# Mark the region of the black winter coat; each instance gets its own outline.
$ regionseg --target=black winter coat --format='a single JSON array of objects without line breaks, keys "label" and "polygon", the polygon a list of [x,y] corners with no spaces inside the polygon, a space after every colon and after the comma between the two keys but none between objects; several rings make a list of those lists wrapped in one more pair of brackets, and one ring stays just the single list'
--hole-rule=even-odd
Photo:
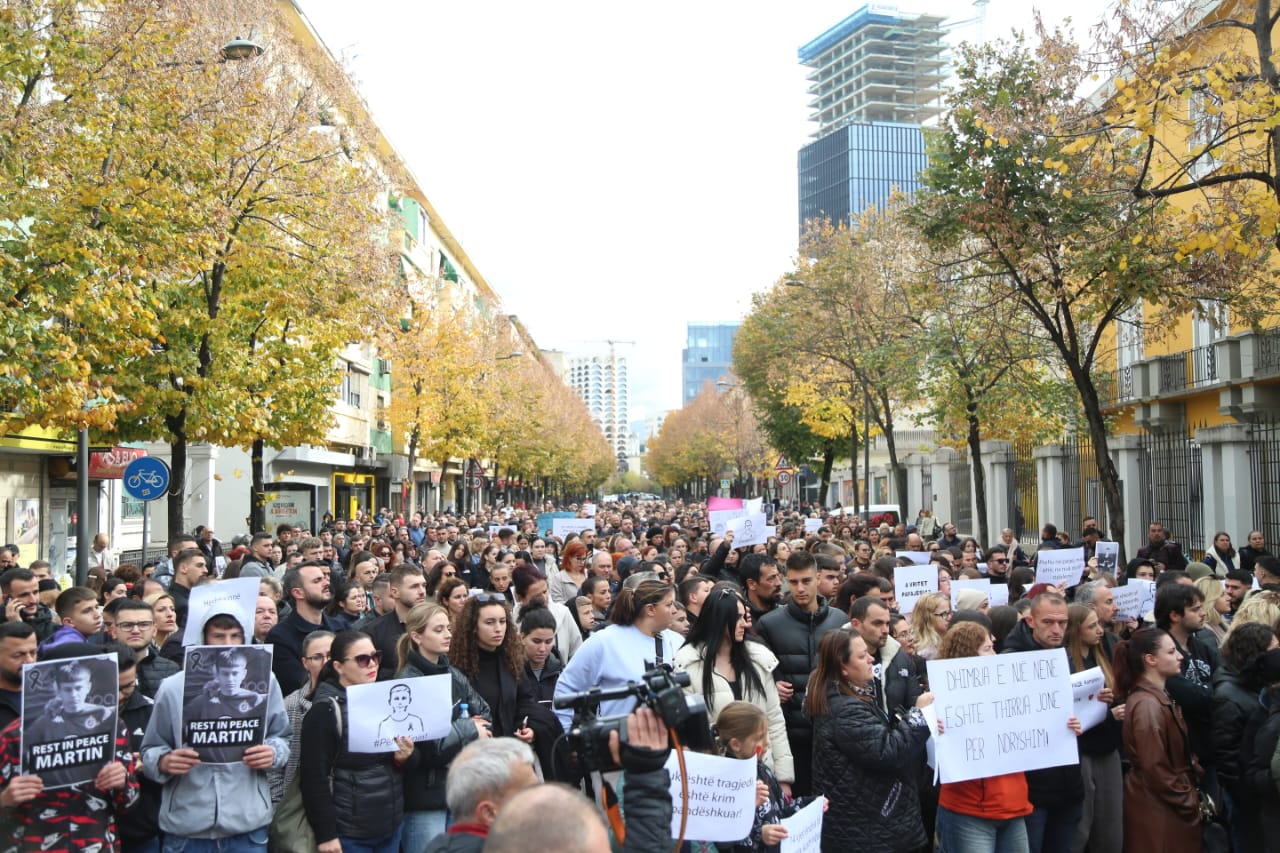
[{"label": "black winter coat", "polygon": [[927,844],[917,787],[918,771],[929,735],[923,716],[916,712],[902,721],[888,717],[875,702],[841,694],[833,684],[828,693],[829,713],[814,719],[813,762],[813,787],[816,794],[823,794],[831,801],[822,826],[822,851],[913,851]]},{"label": "black winter coat", "polygon": [[[306,815],[319,844],[341,837],[368,840],[380,839],[391,833],[403,821],[404,797],[402,773],[395,767],[392,753],[353,753],[348,750],[346,733],[350,731],[346,691],[335,678],[327,678],[318,685],[313,704],[302,721],[301,758],[298,772]],[[334,703],[343,717],[342,728],[343,736],[339,738]]]},{"label": "black winter coat", "polygon": [[1253,685],[1224,664],[1214,674],[1211,733],[1215,764],[1220,782],[1231,791],[1237,785],[1249,757],[1243,752],[1245,731],[1251,727],[1256,730],[1266,716],[1266,711],[1259,699],[1260,685]]},{"label": "black winter coat", "polygon": [[773,674],[776,682],[788,682],[794,686],[793,698],[781,705],[794,752],[802,744],[810,742],[812,723],[803,711],[805,692],[809,676],[816,666],[818,645],[823,635],[847,623],[846,615],[829,607],[825,599],[819,597],[819,609],[813,612],[806,611],[791,602],[770,612],[755,625],[758,636],[780,661]]},{"label": "black winter coat", "polygon": [[1264,850],[1268,853],[1280,853],[1280,793],[1277,780],[1272,772],[1272,763],[1280,738],[1280,690],[1273,689],[1267,693],[1268,715],[1259,720],[1255,728],[1246,732],[1241,781],[1235,791],[1238,811],[1245,817],[1252,815],[1255,819],[1245,824],[1245,830],[1253,844],[1248,851]]},{"label": "black winter coat", "polygon": [[[1025,772],[1028,789],[1028,799],[1034,806],[1050,808],[1081,801],[1084,796],[1084,785],[1079,764],[1074,764]],[[1029,625],[1025,620],[1020,620],[1006,637],[1002,654],[1044,650],[1035,640]]]},{"label": "black winter coat", "polygon": [[[443,738],[432,741],[419,741],[415,749],[417,759],[414,765],[404,776],[405,812],[446,810],[445,784],[448,767],[461,749],[479,737],[471,717],[491,718],[491,712],[487,703],[472,687],[464,674],[449,665],[447,658],[442,656],[439,663],[432,664],[416,652],[410,651],[407,662],[396,675],[396,679],[432,675],[449,674],[452,679],[453,722],[450,733]],[[460,703],[468,704],[468,718],[460,718]]]},{"label": "black winter coat", "polygon": [[153,700],[162,680],[180,671],[181,667],[170,659],[161,657],[159,648],[153,642],[150,647],[148,656],[136,664],[137,682],[137,690]]}]

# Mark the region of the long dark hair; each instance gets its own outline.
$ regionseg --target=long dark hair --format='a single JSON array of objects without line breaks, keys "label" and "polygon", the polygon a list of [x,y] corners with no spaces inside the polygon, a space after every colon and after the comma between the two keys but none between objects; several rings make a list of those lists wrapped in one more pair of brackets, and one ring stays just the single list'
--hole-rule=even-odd
[{"label": "long dark hair", "polygon": [[502,597],[490,594],[471,597],[456,618],[450,650],[450,663],[464,673],[473,684],[479,678],[479,658],[480,650],[476,635],[481,609],[488,607],[502,607],[508,621],[502,644],[497,651],[508,671],[518,682],[523,674],[523,651],[517,635],[517,627],[513,622],[510,609]]},{"label": "long dark hair", "polygon": [[[345,661],[348,652],[353,646],[362,641],[371,640],[370,636],[362,631],[348,629],[340,631],[334,634],[330,652],[330,657],[321,670],[317,679],[317,687],[327,679],[336,682],[340,679],[335,670],[335,663]],[[307,699],[314,701],[316,691],[312,690]]]},{"label": "long dark hair", "polygon": [[842,674],[842,669],[850,661],[852,640],[858,635],[847,629],[831,629],[822,638],[818,646],[817,665],[809,680],[804,705],[806,714],[812,719],[829,713],[829,704],[827,694],[829,685],[835,684],[843,695],[851,695],[851,690]]},{"label": "long dark hair", "polygon": [[1149,654],[1156,654],[1163,638],[1168,636],[1167,632],[1158,628],[1143,628],[1134,632],[1130,638],[1117,644],[1113,654],[1112,666],[1115,679],[1115,691],[1120,695],[1116,698],[1124,698],[1144,677],[1146,667],[1143,658]]},{"label": "long dark hair", "polygon": [[740,618],[738,610],[739,603],[746,604],[737,588],[727,583],[714,589],[703,603],[697,620],[690,632],[685,644],[701,649],[700,656],[703,662],[701,692],[708,698],[714,695],[715,664],[722,645],[729,643],[729,658],[736,676],[744,685],[743,696],[753,693],[761,697],[765,696],[761,678],[752,662],[746,641],[737,642],[732,639]]}]

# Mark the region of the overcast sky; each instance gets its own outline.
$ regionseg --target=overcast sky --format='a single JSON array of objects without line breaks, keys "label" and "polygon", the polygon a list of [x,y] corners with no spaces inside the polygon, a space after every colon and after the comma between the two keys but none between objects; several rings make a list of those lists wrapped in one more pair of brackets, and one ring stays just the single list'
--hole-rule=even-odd
[{"label": "overcast sky", "polygon": [[[804,69],[797,62],[796,49],[863,5],[833,0],[743,3],[724,0],[660,0],[628,4],[583,0],[362,0],[298,0],[331,50],[348,62],[383,131],[407,161],[429,199],[511,313],[519,315],[541,347],[577,354],[607,354],[606,338],[638,342],[617,349],[629,362],[633,419],[681,405],[681,355],[687,321],[730,320],[746,314],[752,293],[765,288],[793,265],[798,230],[796,154],[810,134]],[[988,39],[1031,25],[1032,6],[1018,0],[990,0],[982,31]],[[901,3],[903,10],[928,9],[958,22],[974,19],[978,9],[965,0],[939,0],[929,5]],[[1106,8],[1105,0],[1069,3],[1080,40]],[[955,28],[954,42],[978,38],[976,23]]]}]

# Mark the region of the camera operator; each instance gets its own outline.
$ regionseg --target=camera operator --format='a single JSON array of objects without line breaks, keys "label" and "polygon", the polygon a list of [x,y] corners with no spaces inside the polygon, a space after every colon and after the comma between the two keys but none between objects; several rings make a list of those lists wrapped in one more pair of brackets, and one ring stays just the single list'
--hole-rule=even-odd
[{"label": "camera operator", "polygon": [[[524,853],[529,850],[554,850],[564,853],[609,853],[611,848],[606,823],[598,810],[581,792],[557,783],[525,788],[505,802],[489,830],[483,848],[484,853]],[[644,706],[628,715],[625,744],[616,731],[610,732],[609,749],[614,762],[624,769],[625,837],[622,842],[622,853],[650,853],[670,847],[672,810],[669,776],[664,766],[669,753],[667,730],[653,711]]]}]

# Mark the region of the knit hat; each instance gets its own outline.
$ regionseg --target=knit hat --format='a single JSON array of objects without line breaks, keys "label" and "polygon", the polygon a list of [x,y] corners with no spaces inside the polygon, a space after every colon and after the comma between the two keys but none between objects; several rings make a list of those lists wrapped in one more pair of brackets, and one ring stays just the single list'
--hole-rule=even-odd
[{"label": "knit hat", "polygon": [[973,588],[966,588],[959,591],[956,595],[956,610],[979,610],[983,602],[988,600],[988,595],[980,590]]},{"label": "knit hat", "polygon": [[1188,575],[1194,580],[1198,580],[1202,578],[1211,576],[1214,572],[1205,562],[1195,561],[1189,563],[1186,570]]}]

